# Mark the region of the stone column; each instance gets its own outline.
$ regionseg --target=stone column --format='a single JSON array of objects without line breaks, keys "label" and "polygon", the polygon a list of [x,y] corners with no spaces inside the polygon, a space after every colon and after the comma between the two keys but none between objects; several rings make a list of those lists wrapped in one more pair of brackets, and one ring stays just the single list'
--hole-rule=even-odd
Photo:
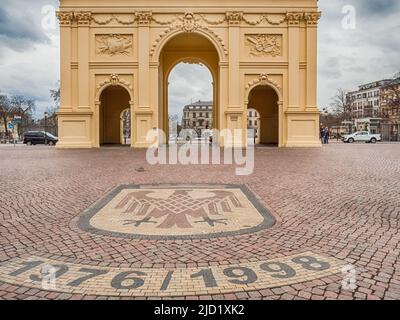
[{"label": "stone column", "polygon": [[90,85],[89,69],[90,43],[90,37],[89,30],[91,18],[91,12],[75,12],[75,18],[78,24],[78,59],[79,63],[78,70],[78,109],[79,111],[92,109],[90,107],[89,89]]},{"label": "stone column", "polygon": [[72,111],[72,103],[71,98],[72,94],[71,90],[72,78],[71,68],[72,56],[71,48],[72,46],[72,31],[71,31],[73,16],[73,12],[65,12],[61,11],[56,13],[60,23],[60,68],[61,76],[60,87],[61,91],[60,102],[60,111]]},{"label": "stone column", "polygon": [[306,111],[317,111],[317,71],[317,29],[318,21],[321,15],[321,12],[311,12],[309,13],[305,13],[305,18],[307,25],[306,38],[307,44],[306,48],[307,66],[307,81],[306,104]]},{"label": "stone column", "polygon": [[279,119],[278,120],[279,132],[278,147],[284,147],[284,133],[286,130],[286,123],[284,120],[284,112],[283,107],[284,103],[281,99],[279,102],[278,100],[278,115]]},{"label": "stone column", "polygon": [[300,104],[300,42],[300,22],[303,18],[304,13],[298,12],[288,12],[286,17],[287,17],[288,26],[289,50],[289,75],[289,79],[288,84],[289,88],[289,92],[288,111],[299,111],[301,107]]},{"label": "stone column", "polygon": [[242,129],[242,142],[229,139],[225,139],[224,146],[230,146],[234,145],[239,147],[246,145],[246,140],[244,137],[243,122],[244,113],[240,96],[241,91],[240,87],[240,24],[243,19],[243,12],[226,12],[226,19],[229,25],[229,65],[228,72],[229,76],[228,93],[228,105],[226,111],[226,128],[232,130],[232,135],[235,135],[237,129]]},{"label": "stone column", "polygon": [[139,72],[138,87],[138,108],[149,108],[150,104],[150,87],[149,89],[150,81],[150,55],[149,51],[150,43],[150,25],[152,18],[152,12],[148,11],[135,12],[138,28],[138,41],[139,45],[138,50],[138,62],[139,66],[138,68]]},{"label": "stone column", "polygon": [[100,146],[100,125],[101,127],[100,120],[100,115],[101,101],[95,101],[94,119],[95,125],[93,126],[94,128],[94,146],[95,148],[99,148]]},{"label": "stone column", "polygon": [[241,109],[240,92],[240,53],[240,24],[243,18],[243,12],[227,12],[226,16],[229,26],[229,106],[227,106],[231,109]]}]

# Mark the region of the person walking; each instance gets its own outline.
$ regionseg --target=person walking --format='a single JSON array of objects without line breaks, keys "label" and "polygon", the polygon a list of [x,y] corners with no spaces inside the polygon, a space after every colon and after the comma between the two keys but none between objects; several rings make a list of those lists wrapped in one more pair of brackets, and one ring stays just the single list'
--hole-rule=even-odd
[{"label": "person walking", "polygon": [[320,139],[322,144],[325,144],[324,133],[324,128],[321,124],[320,131]]},{"label": "person walking", "polygon": [[325,127],[324,132],[324,144],[329,144],[330,135],[329,128],[327,127]]}]

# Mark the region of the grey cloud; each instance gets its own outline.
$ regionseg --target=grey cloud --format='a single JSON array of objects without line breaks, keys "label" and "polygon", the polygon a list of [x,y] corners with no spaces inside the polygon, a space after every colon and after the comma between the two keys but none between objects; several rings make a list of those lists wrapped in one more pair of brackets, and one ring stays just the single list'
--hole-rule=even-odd
[{"label": "grey cloud", "polygon": [[[319,27],[319,105],[327,106],[338,88],[354,90],[361,84],[389,77],[400,70],[400,62],[398,55],[400,48],[400,26],[399,21],[400,1],[362,0],[320,0],[319,4],[323,14]],[[341,24],[343,17],[342,8],[346,5],[353,5],[356,9],[357,26],[355,30],[344,30]]]},{"label": "grey cloud", "polygon": [[6,0],[0,9],[0,40],[3,46],[19,52],[29,50],[34,44],[45,44],[50,42],[50,40],[41,27],[41,15],[40,6],[38,2],[27,1],[13,2]]},{"label": "grey cloud", "polygon": [[354,3],[359,5],[360,8],[363,14],[364,13],[370,15],[378,15],[383,14],[392,13],[400,8],[399,1],[397,0],[355,0]]}]

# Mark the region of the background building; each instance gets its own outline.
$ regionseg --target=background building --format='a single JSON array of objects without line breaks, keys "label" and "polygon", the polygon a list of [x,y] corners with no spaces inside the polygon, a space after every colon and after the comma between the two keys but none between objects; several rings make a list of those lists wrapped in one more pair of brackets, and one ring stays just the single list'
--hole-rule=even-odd
[{"label": "background building", "polygon": [[248,109],[248,128],[247,126],[248,132],[248,142],[252,142],[256,144],[260,144],[260,136],[261,132],[260,131],[261,123],[260,115],[257,110],[253,109]]},{"label": "background building", "polygon": [[200,100],[195,103],[190,104],[185,106],[183,110],[182,129],[193,129],[199,131],[206,129],[213,129],[213,101],[200,101]]},{"label": "background building", "polygon": [[352,117],[355,119],[359,119],[368,118],[378,117],[380,113],[380,89],[392,80],[381,80],[378,81],[362,85],[359,86],[359,90],[352,92],[347,93],[347,100],[351,106]]},{"label": "background building", "polygon": [[374,134],[378,133],[382,134],[384,140],[396,141],[400,140],[399,136],[400,116],[399,112],[400,106],[400,73],[398,73],[391,79],[385,79],[365,84],[359,86],[359,90],[347,93],[346,102],[349,106],[351,111],[351,116],[354,123],[354,130],[367,130]]}]

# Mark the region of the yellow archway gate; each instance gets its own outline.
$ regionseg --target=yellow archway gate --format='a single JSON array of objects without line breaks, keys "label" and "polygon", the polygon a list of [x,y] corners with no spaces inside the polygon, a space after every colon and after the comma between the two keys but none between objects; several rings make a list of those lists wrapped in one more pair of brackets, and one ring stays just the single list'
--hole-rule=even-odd
[{"label": "yellow archway gate", "polygon": [[61,0],[58,15],[60,21],[61,45],[61,107],[59,111],[59,148],[84,148],[99,147],[99,119],[101,107],[100,96],[106,86],[120,86],[128,91],[130,98],[132,147],[148,147],[147,135],[149,131],[160,129],[167,131],[167,96],[169,71],[179,62],[201,63],[209,68],[214,80],[214,107],[216,127],[221,130],[243,129],[242,146],[246,144],[247,111],[249,94],[256,86],[268,86],[274,89],[278,97],[279,128],[278,133],[278,143],[279,147],[319,146],[319,112],[316,105],[317,61],[317,26],[320,15],[316,0],[256,0],[208,1],[182,0],[170,0],[167,8],[161,0],[118,1],[94,0]]}]

